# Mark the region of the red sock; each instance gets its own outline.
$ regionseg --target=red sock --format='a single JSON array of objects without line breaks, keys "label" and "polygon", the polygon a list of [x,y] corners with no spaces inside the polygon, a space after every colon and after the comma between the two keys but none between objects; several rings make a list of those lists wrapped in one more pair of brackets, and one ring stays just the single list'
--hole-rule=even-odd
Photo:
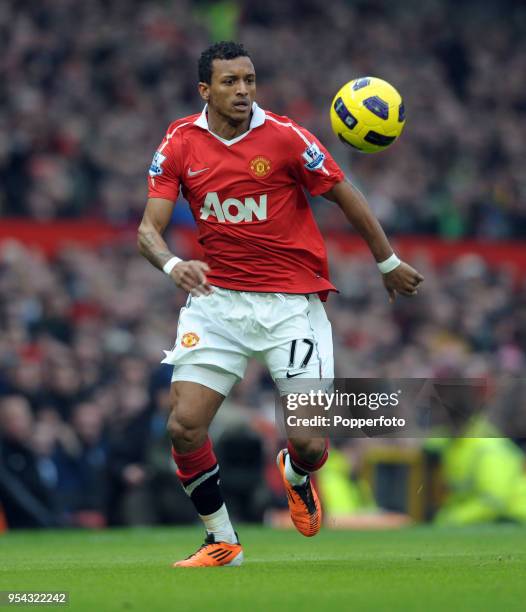
[{"label": "red sock", "polygon": [[211,441],[208,437],[205,442],[199,449],[186,453],[178,453],[172,447],[172,456],[177,466],[177,474],[183,485],[194,479],[202,473],[208,471],[218,464],[213,449]]},{"label": "red sock", "polygon": [[322,455],[315,463],[311,463],[300,458],[297,452],[289,441],[287,445],[288,450],[291,458],[292,463],[302,471],[306,473],[314,472],[320,469],[324,465],[327,460],[328,456],[328,440],[326,440],[326,445],[324,451]]}]

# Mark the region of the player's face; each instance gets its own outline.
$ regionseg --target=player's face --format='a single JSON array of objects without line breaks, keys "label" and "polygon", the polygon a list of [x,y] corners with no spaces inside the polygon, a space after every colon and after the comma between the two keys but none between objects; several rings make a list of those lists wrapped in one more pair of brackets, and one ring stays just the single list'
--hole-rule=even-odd
[{"label": "player's face", "polygon": [[256,91],[256,78],[254,66],[248,57],[239,57],[231,60],[224,60],[214,59],[212,65],[212,76],[210,84],[200,83],[200,92],[202,96],[216,112],[235,123],[241,123],[249,118]]}]

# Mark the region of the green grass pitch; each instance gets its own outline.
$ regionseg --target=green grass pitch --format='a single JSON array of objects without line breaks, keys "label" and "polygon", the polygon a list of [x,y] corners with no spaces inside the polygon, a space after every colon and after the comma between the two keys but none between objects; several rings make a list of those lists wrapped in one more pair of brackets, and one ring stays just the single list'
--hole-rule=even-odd
[{"label": "green grass pitch", "polygon": [[95,532],[69,531],[13,532],[0,536],[0,590],[49,591],[70,591],[70,604],[61,608],[94,612],[119,611],[263,611],[267,612],[315,610],[390,611],[516,611],[526,609],[526,528],[505,525],[458,529],[420,527],[388,532],[358,532],[322,530],[315,538],[307,539],[294,532],[242,525],[240,535],[245,551],[245,564],[238,568],[192,569],[174,570],[169,562],[188,556],[200,543],[204,534],[199,528],[154,528],[120,529]]}]

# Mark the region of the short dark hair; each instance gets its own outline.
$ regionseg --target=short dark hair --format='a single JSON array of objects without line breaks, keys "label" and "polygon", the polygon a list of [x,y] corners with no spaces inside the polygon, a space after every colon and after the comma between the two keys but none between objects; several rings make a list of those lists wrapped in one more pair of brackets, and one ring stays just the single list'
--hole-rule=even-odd
[{"label": "short dark hair", "polygon": [[250,57],[243,45],[232,41],[222,41],[214,44],[202,52],[198,64],[198,74],[199,82],[211,83],[212,73],[212,64],[214,59],[230,60],[239,57]]}]

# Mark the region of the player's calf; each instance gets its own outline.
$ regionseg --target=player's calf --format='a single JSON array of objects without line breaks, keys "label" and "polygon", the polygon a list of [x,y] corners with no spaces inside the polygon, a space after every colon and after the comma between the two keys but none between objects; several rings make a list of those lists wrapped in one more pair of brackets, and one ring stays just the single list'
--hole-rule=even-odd
[{"label": "player's calf", "polygon": [[213,417],[223,398],[211,390],[204,391],[200,385],[184,382],[177,382],[172,385],[170,392],[171,411],[167,423],[167,430],[174,448],[179,453],[188,453],[202,447],[207,438],[209,424]]},{"label": "player's calf", "polygon": [[203,426],[196,426],[192,424],[186,423],[178,416],[175,411],[172,411],[167,422],[167,431],[172,443],[173,448],[181,453],[190,452],[200,448],[205,442],[207,438],[207,429]]}]

